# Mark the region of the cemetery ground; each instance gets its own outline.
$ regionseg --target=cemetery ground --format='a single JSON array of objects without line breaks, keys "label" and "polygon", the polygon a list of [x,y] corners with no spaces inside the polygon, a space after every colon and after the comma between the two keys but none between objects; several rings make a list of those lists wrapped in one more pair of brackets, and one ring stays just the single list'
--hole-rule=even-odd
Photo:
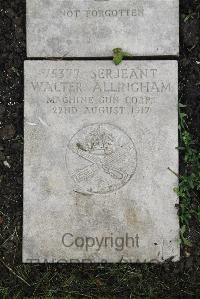
[{"label": "cemetery ground", "polygon": [[31,265],[21,264],[22,232],[23,188],[23,63],[26,58],[25,37],[25,0],[2,0],[0,5],[1,10],[0,27],[0,65],[1,69],[0,78],[0,298],[24,298],[29,297],[54,298],[200,298],[200,222],[199,189],[200,181],[199,174],[200,160],[199,155],[200,121],[199,117],[200,111],[200,7],[199,0],[181,0],[180,25],[179,91],[179,104],[180,162],[179,189],[175,191],[180,195],[180,205],[176,207],[180,217],[180,232],[182,255],[181,261],[176,263],[169,261],[159,265],[141,264],[121,264],[111,265],[97,264]]}]

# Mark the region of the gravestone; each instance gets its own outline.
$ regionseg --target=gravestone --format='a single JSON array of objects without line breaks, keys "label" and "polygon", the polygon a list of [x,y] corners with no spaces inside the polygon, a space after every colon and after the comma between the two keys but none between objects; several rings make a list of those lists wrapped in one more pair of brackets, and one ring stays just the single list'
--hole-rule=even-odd
[{"label": "gravestone", "polygon": [[178,158],[178,115],[177,111],[178,99],[178,88],[177,61],[127,61],[117,67],[110,61],[43,61],[25,61],[25,128],[24,171],[24,216],[23,239],[23,262],[34,263],[87,262],[161,262],[172,257],[174,261],[179,260],[179,225],[176,206],[178,200],[173,188],[177,186]]},{"label": "gravestone", "polygon": [[113,0],[78,0],[74,1],[58,0],[27,0],[27,57],[103,57],[112,55],[112,49],[119,47],[135,56],[177,55],[179,51],[179,0]]}]

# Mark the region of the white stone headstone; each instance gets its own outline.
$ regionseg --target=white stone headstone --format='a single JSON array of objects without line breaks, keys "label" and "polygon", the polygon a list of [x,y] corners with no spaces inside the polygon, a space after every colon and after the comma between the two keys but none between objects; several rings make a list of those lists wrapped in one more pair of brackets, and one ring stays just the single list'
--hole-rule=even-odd
[{"label": "white stone headstone", "polygon": [[24,164],[24,201],[23,262],[90,262],[161,262],[169,258],[179,259],[179,222],[175,206],[178,200],[173,188],[177,186],[178,160],[178,108],[178,76],[176,61],[125,61],[117,67],[110,61],[25,61],[25,141]]},{"label": "white stone headstone", "polygon": [[27,53],[28,57],[95,57],[112,56],[112,50],[115,48],[121,48],[133,55],[137,56],[178,55],[179,49],[179,0],[173,0],[83,0],[68,1],[64,0],[27,0]]}]

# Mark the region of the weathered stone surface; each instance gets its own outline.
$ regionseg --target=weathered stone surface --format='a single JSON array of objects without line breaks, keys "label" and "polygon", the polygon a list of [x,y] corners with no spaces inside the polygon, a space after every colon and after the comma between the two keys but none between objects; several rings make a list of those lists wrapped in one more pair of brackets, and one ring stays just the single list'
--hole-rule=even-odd
[{"label": "weathered stone surface", "polygon": [[173,188],[177,185],[177,178],[172,171],[178,173],[178,123],[177,102],[178,96],[177,61],[132,61],[124,62],[117,67],[110,61],[25,61],[25,149],[24,172],[24,217],[23,262],[34,262],[83,261],[88,259],[97,262],[105,260],[109,262],[131,262],[162,261],[174,256],[174,260],[179,259],[179,246],[177,241],[179,236],[179,228],[177,212],[175,205],[178,200]]},{"label": "weathered stone surface", "polygon": [[88,57],[111,56],[114,48],[121,48],[136,56],[161,55],[178,55],[179,49],[179,0],[138,0],[134,1],[130,0],[83,0],[69,1],[61,0],[57,1],[53,0],[27,0],[27,53],[28,57]]}]

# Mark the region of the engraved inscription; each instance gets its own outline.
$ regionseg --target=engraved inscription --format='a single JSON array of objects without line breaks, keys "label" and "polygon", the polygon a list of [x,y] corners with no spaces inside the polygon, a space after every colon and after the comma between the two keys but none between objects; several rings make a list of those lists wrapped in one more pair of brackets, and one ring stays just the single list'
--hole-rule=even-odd
[{"label": "engraved inscription", "polygon": [[143,17],[144,15],[144,9],[142,5],[141,7],[137,7],[133,9],[129,9],[125,8],[121,9],[109,9],[105,10],[101,9],[87,9],[83,10],[75,9],[62,9],[61,12],[62,15],[68,18],[78,18],[84,16],[82,17],[91,18],[109,18],[134,17]]},{"label": "engraved inscription", "polygon": [[137,161],[137,153],[133,142],[129,136],[121,129],[111,124],[94,124],[83,128],[74,135],[69,142],[66,157],[67,167],[74,182],[74,191],[84,193],[104,194],[115,191],[123,187],[132,177],[136,171]]},{"label": "engraved inscription", "polygon": [[[113,68],[101,68],[99,67],[86,73],[78,68],[67,68],[41,69],[42,79],[40,81],[40,74],[35,81],[30,81],[30,87],[34,92],[43,93],[45,101],[47,105],[48,112],[55,114],[61,117],[79,115],[126,115],[129,117],[133,117],[138,114],[143,115],[150,114],[156,107],[159,103],[163,93],[170,93],[172,84],[169,80],[163,79],[160,75],[160,70],[156,68],[141,67],[129,68],[125,67]],[[87,74],[89,80],[85,81],[84,78]]]}]

